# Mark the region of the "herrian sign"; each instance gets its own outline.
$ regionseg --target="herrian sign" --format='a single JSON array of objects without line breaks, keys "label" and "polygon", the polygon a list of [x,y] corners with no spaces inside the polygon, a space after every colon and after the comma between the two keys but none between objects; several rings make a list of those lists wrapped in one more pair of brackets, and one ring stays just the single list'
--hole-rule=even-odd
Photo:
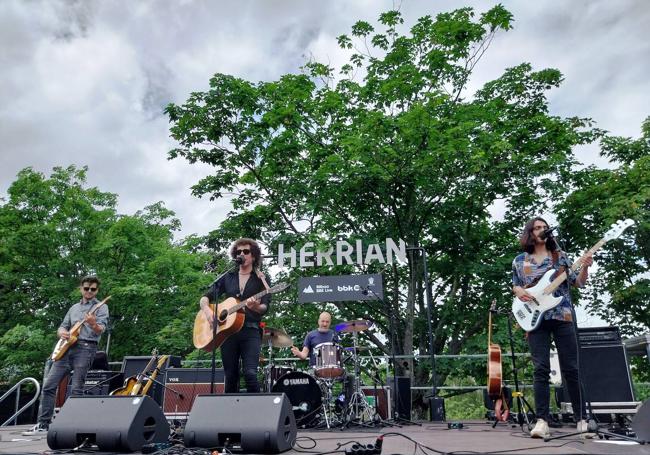
[{"label": "herrian sign", "polygon": [[363,240],[359,239],[352,244],[344,240],[338,240],[334,246],[330,246],[326,251],[316,250],[314,242],[307,242],[298,251],[292,246],[287,252],[284,245],[279,243],[277,257],[279,267],[285,267],[287,260],[291,268],[298,267],[332,266],[337,265],[362,265],[369,264],[374,261],[385,264],[393,264],[395,258],[401,262],[406,262],[406,243],[401,239],[396,242],[390,238],[386,238],[384,244],[369,244],[364,248]]}]

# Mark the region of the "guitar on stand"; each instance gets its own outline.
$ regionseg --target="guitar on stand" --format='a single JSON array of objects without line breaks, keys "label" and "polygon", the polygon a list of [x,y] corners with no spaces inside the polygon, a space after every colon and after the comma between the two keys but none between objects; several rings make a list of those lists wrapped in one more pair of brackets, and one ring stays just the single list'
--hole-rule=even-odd
[{"label": "guitar on stand", "polygon": [[[129,396],[146,395],[149,389],[150,385],[148,382],[149,374],[153,372],[158,356],[157,349],[154,348],[152,352],[152,356],[151,358],[141,373],[132,376],[126,379],[123,386],[111,392],[110,395],[121,396]],[[149,386],[144,390],[145,384]],[[166,362],[167,356],[163,356]],[[146,379],[147,383],[144,383]]]},{"label": "guitar on stand", "polygon": [[494,428],[498,422],[507,422],[509,415],[509,408],[507,399],[504,395],[502,377],[501,349],[499,345],[491,342],[492,324],[492,314],[496,312],[496,300],[493,300],[489,311],[488,334],[488,351],[487,374],[488,378],[487,383],[487,391],[489,398],[494,402],[494,407],[495,421],[492,428]]}]

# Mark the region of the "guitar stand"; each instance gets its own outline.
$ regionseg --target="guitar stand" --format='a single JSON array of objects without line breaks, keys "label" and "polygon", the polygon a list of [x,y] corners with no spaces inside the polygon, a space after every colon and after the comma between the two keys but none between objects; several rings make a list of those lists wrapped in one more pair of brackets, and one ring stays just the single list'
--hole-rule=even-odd
[{"label": "guitar stand", "polygon": [[[510,350],[513,376],[515,389],[512,393],[512,397],[515,401],[517,408],[516,417],[511,413],[509,417],[513,419],[514,423],[519,425],[522,431],[525,422],[529,431],[531,428],[531,422],[528,417],[529,412],[535,415],[532,406],[528,403],[520,389],[517,372],[518,371],[514,349],[514,339],[512,329],[512,313],[508,310],[497,310],[497,313],[506,314],[507,318],[508,333]],[[491,426],[494,428],[498,422],[498,420]]]}]

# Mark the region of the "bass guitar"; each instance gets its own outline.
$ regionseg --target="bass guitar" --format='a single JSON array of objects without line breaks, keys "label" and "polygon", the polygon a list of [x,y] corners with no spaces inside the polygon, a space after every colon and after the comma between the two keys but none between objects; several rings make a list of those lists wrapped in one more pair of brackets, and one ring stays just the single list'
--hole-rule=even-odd
[{"label": "bass guitar", "polygon": [[[56,344],[50,358],[54,361],[61,359],[70,347],[76,343],[82,326],[85,322],[82,320],[74,324],[70,330],[68,339],[60,338]],[[93,307],[86,315],[92,315],[112,297],[108,296],[102,301]]]},{"label": "bass guitar", "polygon": [[[557,272],[555,269],[550,269],[543,275],[535,285],[525,290],[534,298],[529,301],[524,301],[516,297],[513,299],[512,308],[512,312],[519,325],[527,332],[531,331],[537,328],[543,319],[544,313],[556,307],[562,301],[562,297],[555,297],[553,293],[567,278],[567,273],[562,273],[553,279],[553,275]],[[607,241],[617,238],[629,227],[633,225],[635,221],[627,219],[616,222],[597,243],[577,260],[573,264],[571,268],[572,273],[578,271],[582,266],[585,256],[592,254],[599,250]]]},{"label": "bass guitar", "polygon": [[[217,305],[216,310],[216,321],[218,325],[216,337],[213,340],[213,329],[211,324],[202,310],[198,311],[195,319],[193,333],[193,342],[195,347],[209,352],[218,347],[231,335],[238,332],[243,326],[245,317],[244,308],[248,300],[255,300],[259,299],[268,294],[272,294],[280,292],[286,289],[289,285],[286,283],[280,283],[266,290],[262,291],[252,296],[247,300],[241,301],[233,297],[227,299]],[[211,311],[215,314],[215,304],[210,304]]]},{"label": "bass guitar", "polygon": [[492,324],[492,315],[496,310],[496,302],[494,299],[489,312],[488,333],[488,351],[487,374],[488,378],[487,383],[487,392],[489,397],[494,403],[495,417],[497,421],[507,421],[509,414],[509,409],[507,401],[504,396],[502,385],[502,373],[501,350],[500,346],[491,342]]}]

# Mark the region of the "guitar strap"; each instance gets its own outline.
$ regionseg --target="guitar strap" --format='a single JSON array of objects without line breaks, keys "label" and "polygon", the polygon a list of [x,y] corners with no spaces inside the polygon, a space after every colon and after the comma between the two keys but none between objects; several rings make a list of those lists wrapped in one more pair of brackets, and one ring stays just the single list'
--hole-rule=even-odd
[{"label": "guitar strap", "polygon": [[[555,268],[555,267],[559,261],[559,253],[556,249],[555,251],[551,252],[552,263],[552,267]],[[528,273],[531,271],[528,259],[528,254],[527,252],[524,264],[524,273]],[[532,282],[525,286],[525,288],[530,288],[535,286],[543,276],[543,274],[532,281]],[[560,267],[554,275],[556,277],[566,272],[566,268],[564,265]]]}]

